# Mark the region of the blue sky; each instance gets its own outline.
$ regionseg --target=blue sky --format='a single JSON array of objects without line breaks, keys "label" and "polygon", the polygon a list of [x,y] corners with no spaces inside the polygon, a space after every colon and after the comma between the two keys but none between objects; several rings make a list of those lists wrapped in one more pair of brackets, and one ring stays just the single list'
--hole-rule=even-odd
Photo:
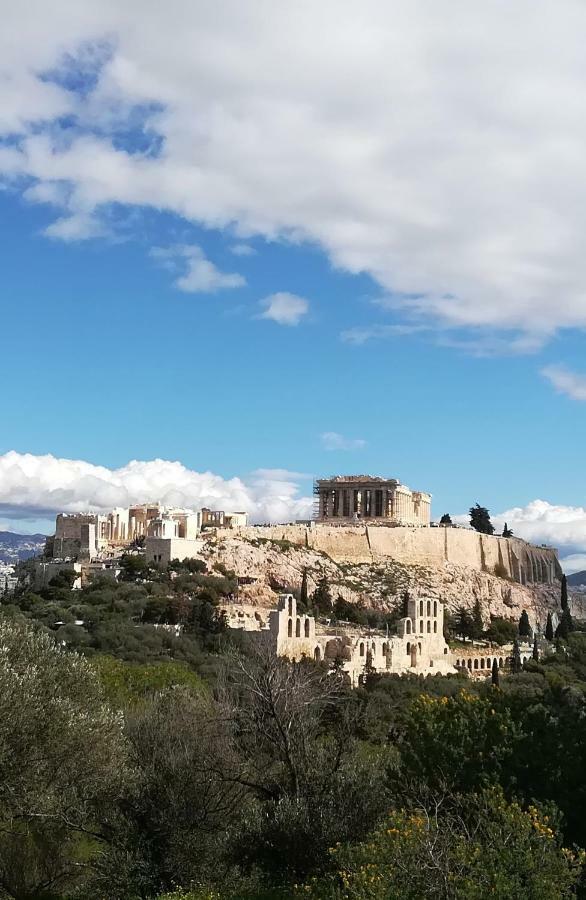
[{"label": "blue sky", "polygon": [[[348,4],[338,22],[302,3],[294,12],[250,5],[248,17],[229,0],[213,13],[203,4],[178,4],[176,22],[148,2],[137,20],[127,4],[82,2],[73,21],[60,1],[50,17],[41,3],[35,17],[12,11],[6,32],[20,35],[20,54],[6,37],[4,101],[0,118],[1,356],[4,373],[0,423],[0,452],[80,461],[118,471],[132,460],[179,460],[188,471],[241,480],[261,518],[300,511],[298,499],[310,495],[311,477],[340,472],[385,474],[434,494],[434,513],[462,513],[477,500],[516,522],[533,539],[553,540],[562,523],[567,554],[586,553],[584,446],[586,271],[582,253],[584,149],[582,75],[575,35],[580,8],[569,1],[560,14],[540,3],[535,25],[513,12],[505,39],[496,2],[471,19],[461,3],[462,27],[446,31],[425,3],[398,4],[393,17],[382,3]],[[0,471],[0,523],[40,523],[57,502],[99,504],[105,495],[72,486],[66,463],[53,485],[11,458]],[[569,53],[566,65],[541,45],[544,29],[556,34]],[[261,506],[262,487],[280,498],[277,507]],[[230,489],[217,490],[218,500],[231,501]]]}]

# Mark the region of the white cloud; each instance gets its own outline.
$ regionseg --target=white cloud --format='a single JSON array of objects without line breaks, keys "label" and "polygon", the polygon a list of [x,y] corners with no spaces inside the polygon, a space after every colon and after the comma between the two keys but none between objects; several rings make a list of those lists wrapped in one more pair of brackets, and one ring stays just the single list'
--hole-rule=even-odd
[{"label": "white cloud", "polygon": [[568,574],[569,574],[581,571],[586,571],[586,552],[584,553],[570,554],[560,560],[563,570]]},{"label": "white cloud", "polygon": [[305,299],[294,294],[282,292],[273,293],[259,302],[264,309],[259,318],[268,319],[276,322],[281,325],[292,326],[298,325],[303,316],[307,314],[309,310],[309,302]]},{"label": "white cloud", "polygon": [[560,365],[552,365],[542,369],[542,374],[554,387],[560,393],[565,394],[576,400],[582,401],[586,401],[586,376],[575,373]]},{"label": "white cloud", "polygon": [[160,501],[164,504],[195,508],[204,506],[249,512],[253,521],[288,521],[311,516],[313,498],[300,495],[298,482],[306,476],[280,469],[258,470],[246,480],[238,478],[225,479],[211,472],[196,472],[177,462],[163,460],[133,461],[118,469],[111,469],[79,460],[60,459],[50,455],[38,456],[11,451],[0,457],[0,513],[4,521],[47,518],[59,511],[107,510],[115,506],[126,506],[133,503]]},{"label": "white cloud", "polygon": [[343,342],[358,345],[362,345],[372,340],[398,337],[415,334],[425,330],[422,326],[402,324],[386,325],[358,326],[341,331],[340,337]]},{"label": "white cloud", "polygon": [[350,450],[355,450],[362,449],[367,446],[367,441],[363,439],[350,439],[336,432],[325,432],[320,435],[321,442],[324,449],[329,451]]},{"label": "white cloud", "polygon": [[256,255],[256,251],[254,247],[249,244],[243,243],[236,243],[230,247],[231,252],[236,256],[245,257]]},{"label": "white cloud", "polygon": [[223,273],[205,255],[201,248],[196,245],[177,245],[170,248],[153,248],[151,255],[173,271],[178,264],[184,268],[183,273],[175,280],[175,286],[182,291],[192,293],[214,293],[220,290],[236,288],[246,285],[245,277],[237,273]]},{"label": "white cloud", "polygon": [[[501,533],[506,522],[515,535],[537,545],[544,544],[555,547],[560,551],[561,561],[566,571],[574,571],[581,568],[581,560],[586,557],[586,508],[578,506],[557,505],[537,498],[523,507],[515,507],[491,516],[492,521],[497,533]],[[464,514],[453,518],[461,524],[468,524],[470,518]]]},{"label": "white cloud", "polygon": [[[1,172],[14,183],[66,183],[63,219],[50,233],[71,239],[88,235],[87,222],[97,220],[111,203],[165,210],[210,228],[232,228],[239,236],[312,242],[324,249],[334,266],[356,273],[368,272],[398,303],[401,313],[445,326],[485,327],[528,334],[534,347],[562,327],[586,327],[586,261],[581,237],[586,228],[586,112],[582,36],[586,28],[586,6],[578,0],[520,0],[512,5],[493,0],[481,5],[455,0],[448,7],[419,0],[393,2],[265,4],[221,0],[211,5],[178,0],[173,17],[161,3],[137,4],[89,0],[60,0],[5,4],[0,37],[0,128],[12,141],[0,153]],[[75,72],[76,62],[91,73],[83,98],[67,89],[68,80],[46,75]]]}]

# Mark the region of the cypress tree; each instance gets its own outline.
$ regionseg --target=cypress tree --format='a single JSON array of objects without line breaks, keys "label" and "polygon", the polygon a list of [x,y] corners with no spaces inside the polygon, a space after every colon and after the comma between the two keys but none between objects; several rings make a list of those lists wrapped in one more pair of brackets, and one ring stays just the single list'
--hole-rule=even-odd
[{"label": "cypress tree", "polygon": [[520,617],[518,629],[519,635],[521,637],[531,637],[531,628],[527,612],[523,610]]},{"label": "cypress tree", "polygon": [[300,589],[299,598],[299,602],[301,606],[304,610],[308,608],[308,588],[307,571],[304,567],[303,571]]},{"label": "cypress tree", "polygon": [[565,611],[568,607],[568,600],[567,579],[565,574],[562,574],[561,583],[561,609]]},{"label": "cypress tree", "polygon": [[519,643],[515,639],[513,647],[512,664],[511,668],[513,673],[516,674],[520,673],[522,669],[522,664]]},{"label": "cypress tree", "polygon": [[505,522],[504,528],[502,533],[502,537],[509,538],[513,536],[513,532],[512,530],[508,528],[508,524]]},{"label": "cypress tree", "polygon": [[454,627],[455,633],[459,635],[463,638],[472,638],[473,627],[471,615],[465,607],[460,607],[457,611],[454,623]]},{"label": "cypress tree", "polygon": [[551,613],[548,613],[545,631],[545,638],[549,641],[553,641],[554,637],[554,633]]},{"label": "cypress tree", "polygon": [[563,611],[560,621],[555,633],[556,638],[560,638],[566,641],[570,632],[574,630],[574,625],[572,617],[568,608],[566,607]]},{"label": "cypress tree", "polygon": [[333,601],[327,577],[325,575],[320,578],[315,591],[312,596],[312,600],[311,604],[314,610],[316,615],[323,614],[327,614],[331,613],[333,606]]},{"label": "cypress tree", "polygon": [[499,685],[499,670],[498,663],[495,657],[492,664],[491,681],[493,686],[498,687]]},{"label": "cypress tree", "polygon": [[534,636],[532,655],[533,660],[537,662],[539,661],[539,651],[537,641],[537,635]]}]

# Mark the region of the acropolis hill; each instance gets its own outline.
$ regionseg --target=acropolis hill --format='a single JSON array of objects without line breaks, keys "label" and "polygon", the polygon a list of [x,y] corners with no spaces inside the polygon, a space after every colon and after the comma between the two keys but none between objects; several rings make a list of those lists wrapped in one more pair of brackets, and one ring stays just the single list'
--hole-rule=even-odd
[{"label": "acropolis hill", "polygon": [[532,545],[519,538],[482,534],[468,527],[432,525],[430,493],[411,490],[397,480],[368,475],[336,476],[315,481],[316,504],[312,522],[274,525],[247,525],[245,513],[167,509],[156,504],[117,509],[106,515],[74,514],[57,516],[56,536],[48,542],[48,554],[54,561],[45,564],[47,579],[64,558],[75,561],[83,581],[117,565],[115,561],[133,541],[142,540],[147,560],[163,566],[175,558],[202,557],[209,565],[220,564],[235,572],[239,582],[238,602],[251,607],[274,607],[280,592],[297,589],[305,572],[311,591],[324,574],[329,580],[333,594],[353,603],[391,610],[404,591],[438,600],[453,609],[480,600],[486,621],[490,615],[517,619],[524,608],[534,623],[544,623],[548,611],[559,608],[561,570],[555,548]]}]

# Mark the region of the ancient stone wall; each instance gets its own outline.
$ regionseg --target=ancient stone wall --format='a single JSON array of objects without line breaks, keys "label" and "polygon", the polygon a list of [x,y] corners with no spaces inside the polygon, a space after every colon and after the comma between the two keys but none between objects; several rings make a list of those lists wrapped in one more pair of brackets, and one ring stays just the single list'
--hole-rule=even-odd
[{"label": "ancient stone wall", "polygon": [[233,530],[235,535],[250,540],[282,540],[327,554],[336,562],[370,563],[381,557],[389,557],[406,565],[442,566],[445,562],[505,578],[520,584],[550,584],[560,577],[561,571],[556,551],[552,548],[534,546],[520,539],[485,535],[469,529],[372,526],[363,525],[339,527],[318,524],[311,525],[250,526]]}]

